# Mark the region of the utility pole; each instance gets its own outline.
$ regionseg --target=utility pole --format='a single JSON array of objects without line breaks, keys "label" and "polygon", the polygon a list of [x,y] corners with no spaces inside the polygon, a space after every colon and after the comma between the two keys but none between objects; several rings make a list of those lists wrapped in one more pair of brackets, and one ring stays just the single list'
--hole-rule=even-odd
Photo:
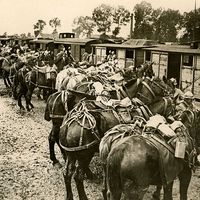
[{"label": "utility pole", "polygon": [[133,12],[131,15],[130,29],[130,39],[134,38],[133,37]]}]

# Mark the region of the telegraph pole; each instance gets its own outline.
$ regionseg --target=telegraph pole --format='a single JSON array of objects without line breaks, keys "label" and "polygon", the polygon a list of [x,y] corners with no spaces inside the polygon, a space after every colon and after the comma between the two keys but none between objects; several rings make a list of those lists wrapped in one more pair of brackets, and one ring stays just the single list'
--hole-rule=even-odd
[{"label": "telegraph pole", "polygon": [[130,39],[134,38],[133,37],[133,12],[131,15],[130,29]]}]

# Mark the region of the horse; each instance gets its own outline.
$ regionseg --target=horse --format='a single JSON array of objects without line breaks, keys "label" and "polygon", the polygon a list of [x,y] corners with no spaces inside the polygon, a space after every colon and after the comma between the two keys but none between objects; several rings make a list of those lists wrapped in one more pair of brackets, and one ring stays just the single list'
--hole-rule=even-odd
[{"label": "horse", "polygon": [[28,65],[25,65],[15,73],[13,80],[13,92],[14,98],[15,96],[18,101],[18,107],[19,105],[20,109],[25,110],[24,106],[22,105],[22,101],[21,99],[23,95],[25,98],[26,104],[26,108],[29,112],[31,108],[34,108],[33,104],[31,102],[27,97],[28,88],[27,86],[26,77],[28,73],[32,70],[32,67]]},{"label": "horse", "polygon": [[[48,96],[57,91],[55,90],[56,76],[57,75],[56,71],[51,71],[47,69],[50,68],[51,67],[46,66],[41,68],[33,67],[33,68],[29,73],[26,78],[27,86],[28,89],[27,96],[29,103],[31,100],[31,99],[33,92],[36,87],[43,90],[43,96],[44,100],[47,100]],[[39,93],[37,96],[39,97]]]},{"label": "horse", "polygon": [[60,134],[59,138],[60,146],[62,147],[66,157],[68,158],[66,162],[66,173],[64,173],[64,176],[67,193],[67,199],[73,199],[73,196],[71,188],[71,179],[73,174],[76,174],[74,176],[78,192],[79,198],[84,200],[88,198],[87,197],[84,190],[83,179],[84,174],[89,175],[90,171],[88,166],[95,152],[98,151],[98,145],[101,139],[104,135],[104,133],[116,125],[123,123],[130,123],[133,118],[133,116],[138,115],[138,111],[144,113],[146,110],[145,116],[149,116],[148,112],[150,112],[146,107],[140,109],[142,110],[132,109],[128,109],[117,111],[116,109],[101,107],[102,105],[97,102],[93,102],[91,107],[91,101],[83,101],[79,107],[83,108],[81,109],[75,107],[75,112],[74,112],[63,120],[63,123],[60,129]]},{"label": "horse", "polygon": [[[63,119],[68,112],[72,110],[75,105],[76,104],[82,99],[84,98],[92,100],[94,100],[96,97],[90,92],[92,83],[90,82],[84,82],[86,83],[79,84],[72,90],[68,91],[64,90],[60,92],[52,93],[54,94],[50,95],[47,101],[45,109],[44,119],[48,121],[52,121],[52,127],[51,131],[49,135],[49,142],[50,158],[53,163],[53,165],[56,165],[61,166],[59,162],[56,158],[54,148],[55,142],[60,148],[59,141],[59,135],[61,124],[62,126]],[[60,147],[61,151],[63,150]]]},{"label": "horse", "polygon": [[12,61],[10,56],[6,56],[8,57],[2,58],[3,59],[1,67],[3,80],[4,80],[4,85],[5,83],[6,88],[12,87],[12,85],[11,81],[9,77],[10,71],[10,69],[12,65]]},{"label": "horse", "polygon": [[171,96],[173,91],[172,90],[171,88],[160,79],[157,77],[153,77],[151,80],[149,77],[145,77],[144,79],[139,86],[138,91],[136,95],[136,97],[140,99],[144,104],[148,105],[152,103],[157,101],[160,97],[167,96]]},{"label": "horse", "polygon": [[[148,189],[149,185],[159,185],[156,198],[159,199],[159,192],[162,185],[164,190],[164,200],[172,200],[172,189],[174,180],[178,176],[180,183],[180,200],[187,200],[187,191],[191,178],[192,170],[191,166],[192,164],[191,159],[195,153],[195,147],[200,145],[199,135],[200,127],[199,125],[200,115],[199,111],[195,112],[188,110],[184,110],[179,120],[185,125],[179,130],[179,134],[184,134],[189,147],[190,151],[186,149],[185,159],[175,158],[174,155],[174,149],[171,147],[166,148],[166,142],[156,136],[155,130],[150,130],[150,132],[146,134],[134,134],[124,138],[118,143],[112,147],[107,157],[106,163],[107,163],[106,169],[107,183],[108,188],[107,195],[107,199],[112,200],[120,200],[123,193],[126,199],[130,199],[141,200]],[[171,158],[166,161],[162,157],[164,153]],[[177,139],[180,135],[174,137]],[[158,143],[162,144],[159,147]],[[161,150],[165,151],[163,154]],[[166,175],[168,172],[168,178]],[[166,171],[163,170],[164,167]]]},{"label": "horse", "polygon": [[[56,158],[54,148],[55,143],[59,144],[58,141],[60,128],[62,124],[64,116],[70,111],[72,110],[75,104],[79,102],[80,98],[85,96],[87,100],[88,99],[96,99],[95,92],[94,94],[93,84],[97,81],[99,81],[106,84],[109,82],[104,79],[105,78],[102,79],[98,76],[91,76],[93,77],[88,77],[88,80],[92,80],[92,82],[85,82],[78,84],[70,91],[65,91],[57,92],[49,96],[49,97],[46,104],[45,113],[44,119],[48,121],[52,121],[52,127],[51,131],[49,135],[49,140],[50,158],[54,165],[58,164],[58,166],[60,166],[59,162]],[[126,87],[132,91],[136,89],[134,80],[127,86]],[[115,91],[110,91],[111,96],[115,99],[117,98]],[[71,91],[77,91],[77,93],[72,93]]]},{"label": "horse", "polygon": [[18,70],[22,68],[25,64],[25,63],[21,61],[18,61],[14,63],[10,68],[9,78],[10,78],[12,85],[12,94],[15,100],[17,100],[17,98],[16,89],[17,85],[13,84],[14,80],[14,77]]},{"label": "horse", "polygon": [[122,138],[129,136],[133,133],[133,135],[136,127],[137,126],[133,123],[135,122],[140,124],[140,127],[148,120],[150,116],[152,116],[156,114],[159,114],[167,118],[173,115],[175,106],[174,108],[173,100],[170,98],[161,97],[158,101],[154,103],[149,105],[149,110],[152,112],[148,113],[144,112],[144,108],[140,107],[135,110],[137,112],[132,115],[134,115],[134,119],[131,123],[133,124],[121,124],[114,127],[107,131],[101,141],[99,147],[100,157],[103,163],[104,175],[104,188],[102,192],[103,192],[104,199],[106,199],[107,186],[106,185],[106,160],[109,153],[113,145],[117,143]]},{"label": "horse", "polygon": [[55,59],[54,64],[57,66],[58,70],[58,74],[62,69],[63,71],[63,68],[69,64],[70,64],[74,63],[73,59],[70,57],[64,52],[59,52],[61,53],[58,53]]}]

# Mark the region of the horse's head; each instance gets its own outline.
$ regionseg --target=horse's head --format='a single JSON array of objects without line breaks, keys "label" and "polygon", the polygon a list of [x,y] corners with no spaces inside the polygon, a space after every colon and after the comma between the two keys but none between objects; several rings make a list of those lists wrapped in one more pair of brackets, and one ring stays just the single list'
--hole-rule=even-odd
[{"label": "horse's head", "polygon": [[141,100],[146,104],[150,104],[156,101],[161,97],[168,96],[169,92],[167,86],[161,79],[157,78],[149,79],[151,78],[147,77],[142,81],[142,86],[140,91],[137,94],[138,98]]},{"label": "horse's head", "polygon": [[196,111],[186,110],[184,111],[183,111],[179,118],[180,122],[181,120],[182,122],[188,130],[190,135],[193,139],[195,139],[196,146],[200,148],[200,122],[199,124],[200,120],[200,111]]},{"label": "horse's head", "polygon": [[138,79],[134,78],[130,80],[122,86],[123,90],[126,92],[127,96],[131,99],[134,97],[135,97],[136,94],[139,88],[140,83],[141,83],[140,79]]},{"label": "horse's head", "polygon": [[154,75],[153,66],[152,68],[153,62],[145,62],[143,66],[144,70],[144,75],[145,77],[149,77],[152,78]]}]

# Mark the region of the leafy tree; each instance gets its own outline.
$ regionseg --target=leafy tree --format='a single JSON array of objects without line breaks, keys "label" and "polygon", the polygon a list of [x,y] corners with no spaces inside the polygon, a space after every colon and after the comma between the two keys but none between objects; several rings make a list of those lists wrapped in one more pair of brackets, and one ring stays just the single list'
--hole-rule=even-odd
[{"label": "leafy tree", "polygon": [[73,32],[77,33],[76,34],[76,37],[83,36],[90,37],[94,30],[94,28],[96,25],[94,21],[93,21],[91,17],[87,16],[83,17],[85,16],[81,16],[74,19],[73,24],[73,28],[74,26]]},{"label": "leafy tree", "polygon": [[185,12],[183,15],[183,28],[185,28],[185,32],[182,37],[181,40],[182,41],[191,41],[196,39],[200,39],[198,38],[200,34],[200,8],[195,11],[192,11],[188,13]]},{"label": "leafy tree", "polygon": [[20,36],[20,38],[26,38],[26,34],[25,33],[21,33]]},{"label": "leafy tree", "polygon": [[47,23],[43,20],[38,20],[36,24],[33,25],[34,31],[36,37],[41,33],[42,33],[43,30],[46,24]]},{"label": "leafy tree", "polygon": [[32,37],[31,33],[29,32],[28,31],[27,36],[28,38]]},{"label": "leafy tree", "polygon": [[56,17],[56,18],[51,19],[49,22],[49,24],[54,30],[53,29],[53,34],[57,33],[57,27],[60,27],[61,25],[61,20]]},{"label": "leafy tree", "polygon": [[113,23],[117,24],[117,28],[116,26],[115,28],[112,33],[114,34],[112,35],[116,35],[114,36],[118,35],[121,28],[120,26],[126,25],[130,20],[130,12],[122,6],[120,6],[116,9],[115,9],[112,16],[113,16]]},{"label": "leafy tree", "polygon": [[152,36],[153,31],[152,20],[152,14],[153,10],[151,4],[146,2],[147,1],[143,1],[139,4],[136,4],[134,8],[135,28],[134,26],[133,37],[136,38],[143,38],[150,39]]},{"label": "leafy tree", "polygon": [[3,36],[6,37],[7,37],[7,32],[4,32]]},{"label": "leafy tree", "polygon": [[161,9],[154,10],[152,14],[153,28],[153,35],[152,39],[164,42],[168,41],[172,42],[176,42],[177,40],[177,36],[178,32],[181,28],[182,22],[182,17],[179,11],[177,10],[167,9],[169,10],[163,10],[160,8]]},{"label": "leafy tree", "polygon": [[93,10],[92,17],[92,18],[96,24],[98,28],[97,31],[99,32],[103,32],[105,33],[110,31],[110,29],[112,21],[112,7],[108,6],[110,5],[103,4]]}]

